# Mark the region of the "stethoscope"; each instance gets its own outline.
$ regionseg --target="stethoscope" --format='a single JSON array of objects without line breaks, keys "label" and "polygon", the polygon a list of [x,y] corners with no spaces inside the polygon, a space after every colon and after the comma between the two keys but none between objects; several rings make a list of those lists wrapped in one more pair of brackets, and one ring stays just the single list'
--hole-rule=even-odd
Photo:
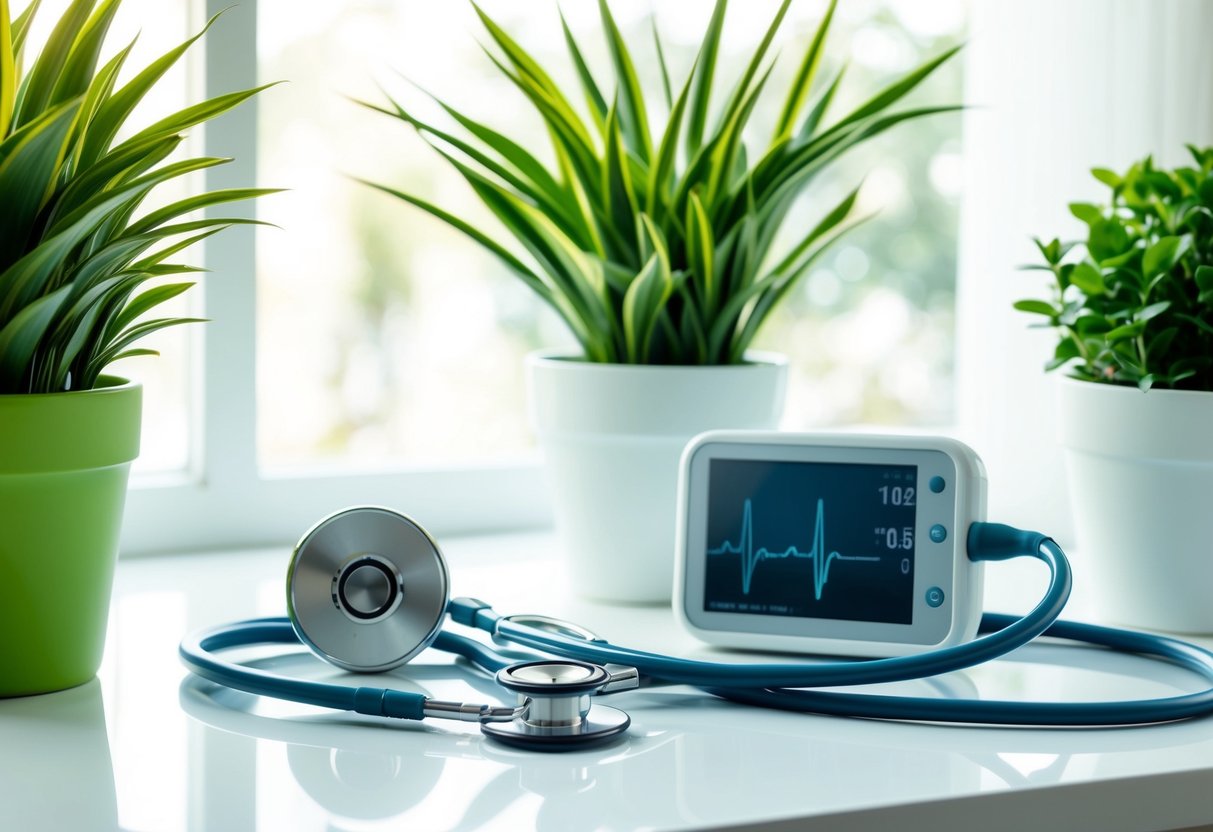
[{"label": "stethoscope", "polygon": [[[990,560],[1030,555],[1050,568],[1050,583],[1041,601],[1024,617],[986,613],[975,641],[898,658],[827,662],[738,664],[692,660],[615,646],[576,624],[539,615],[501,615],[483,600],[449,597],[449,573],[438,545],[424,529],[408,517],[383,507],[356,507],[332,514],[307,531],[295,548],[287,573],[287,617],[238,622],[197,633],[183,640],[179,654],[189,670],[213,682],[250,693],[376,716],[417,720],[431,718],[476,722],[488,738],[518,748],[548,751],[579,749],[612,741],[625,733],[631,721],[624,711],[592,701],[597,697],[652,684],[685,684],[739,703],[795,711],[882,719],[1039,726],[1108,726],[1164,722],[1213,714],[1213,688],[1157,699],[1103,702],[1031,702],[928,698],[824,691],[816,688],[876,684],[940,675],[997,658],[1043,635],[1161,659],[1188,669],[1213,686],[1213,652],[1174,638],[1057,620],[1070,592],[1070,570],[1063,551],[1052,540],[1038,536],[1036,551],[994,551]],[[360,674],[398,668],[429,646],[459,656],[490,675],[516,699],[513,705],[467,703],[436,700],[418,692],[366,686],[356,687],[288,677],[224,658],[219,651],[265,644],[296,645],[301,643],[335,666]],[[523,662],[501,654],[480,641],[442,627],[448,615],[452,622],[488,633],[494,641],[538,651],[537,657]]]}]

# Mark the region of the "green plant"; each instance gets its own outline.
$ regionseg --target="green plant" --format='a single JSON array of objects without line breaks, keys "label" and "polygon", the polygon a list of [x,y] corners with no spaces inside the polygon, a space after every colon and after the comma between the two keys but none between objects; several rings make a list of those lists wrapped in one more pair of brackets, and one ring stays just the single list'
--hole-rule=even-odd
[{"label": "green plant", "polygon": [[[1137,386],[1144,391],[1154,386],[1213,391],[1213,148],[1188,147],[1196,166],[1159,171],[1150,157],[1132,165],[1123,176],[1106,169],[1092,169],[1093,176],[1111,189],[1110,206],[1072,203],[1069,211],[1088,226],[1085,242],[1035,241],[1046,263],[1024,268],[1050,271],[1054,277],[1050,300],[1028,299],[1014,303],[1016,309],[1048,318],[1040,325],[1056,329],[1060,340],[1046,370],[1069,366],[1074,376],[1085,380]],[[1082,258],[1067,257],[1071,251],[1083,251]]]},{"label": "green plant", "polygon": [[34,0],[14,19],[7,0],[0,0],[0,206],[0,394],[91,389],[105,366],[117,359],[153,351],[130,348],[132,343],[155,330],[197,319],[142,317],[149,311],[193,285],[185,281],[144,285],[156,279],[199,270],[166,261],[190,245],[233,224],[253,222],[236,218],[182,219],[200,208],[270,193],[269,189],[227,189],[198,194],[137,215],[142,203],[156,185],[230,160],[209,157],[167,161],[184,139],[180,132],[225,112],[265,87],[223,95],[188,107],[117,141],[135,106],[208,27],[148,65],[121,86],[117,82],[133,41],[98,68],[102,46],[121,0],[72,0],[40,51],[23,72],[22,51],[40,0]]},{"label": "green plant", "polygon": [[852,147],[904,121],[960,108],[939,106],[888,112],[894,105],[957,51],[952,48],[897,80],[844,117],[826,126],[826,114],[841,82],[841,70],[810,99],[835,6],[832,0],[802,57],[767,144],[752,154],[742,136],[775,63],[765,57],[791,1],[784,1],[710,128],[708,113],[727,0],[718,0],[692,69],[680,87],[672,86],[660,40],[654,28],[655,52],[662,76],[667,123],[656,135],[650,129],[651,106],[640,89],[633,58],[604,0],[599,0],[600,12],[615,81],[614,91],[599,86],[567,24],[563,36],[588,109],[588,123],[544,69],[478,6],[476,11],[500,53],[489,58],[540,114],[551,137],[556,169],[550,171],[525,147],[440,100],[438,104],[462,129],[460,135],[424,121],[390,98],[390,107],[365,105],[409,123],[460,175],[531,257],[529,264],[480,229],[421,197],[381,184],[367,183],[410,203],[462,231],[501,260],[563,318],[592,362],[720,364],[739,362],[765,319],[825,249],[857,223],[850,221],[858,189],[824,212],[822,219],[777,259],[771,256],[773,242],[794,201],[820,171]]}]

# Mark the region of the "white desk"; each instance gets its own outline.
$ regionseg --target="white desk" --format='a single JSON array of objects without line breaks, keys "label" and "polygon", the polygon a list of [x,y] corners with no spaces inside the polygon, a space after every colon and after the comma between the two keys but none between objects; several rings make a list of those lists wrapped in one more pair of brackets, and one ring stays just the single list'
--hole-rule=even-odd
[{"label": "white desk", "polygon": [[[176,657],[177,641],[190,629],[243,617],[282,613],[284,550],[126,560],[119,568],[105,661],[97,682],[59,694],[0,702],[0,829],[265,830],[677,829],[732,826],[768,829],[861,829],[1102,830],[1180,828],[1213,823],[1213,720],[1124,730],[1041,731],[880,723],[755,710],[700,697],[683,688],[628,692],[612,698],[634,718],[628,738],[602,749],[549,756],[508,750],[481,739],[474,726],[456,723],[396,724],[266,702],[187,679]],[[483,596],[503,612],[539,612],[571,618],[620,643],[699,656],[712,653],[679,632],[668,609],[607,607],[573,599],[562,584],[554,540],[546,534],[445,540],[455,593]],[[990,697],[1072,699],[1160,695],[1193,687],[1188,675],[1133,659],[1053,646],[946,679],[949,689]],[[449,679],[443,657],[428,657],[401,674],[400,684],[446,699],[485,700],[488,691],[460,669]],[[989,567],[990,608],[1022,610],[1044,584],[1033,563]],[[290,654],[273,662],[284,670],[316,677],[342,676],[307,656]],[[519,577],[545,574],[540,565],[555,567],[557,578],[527,584]],[[1078,617],[1083,612],[1080,560],[1076,565]],[[887,688],[929,693],[925,683]],[[1122,674],[1145,669],[1156,677],[1149,681]]]}]

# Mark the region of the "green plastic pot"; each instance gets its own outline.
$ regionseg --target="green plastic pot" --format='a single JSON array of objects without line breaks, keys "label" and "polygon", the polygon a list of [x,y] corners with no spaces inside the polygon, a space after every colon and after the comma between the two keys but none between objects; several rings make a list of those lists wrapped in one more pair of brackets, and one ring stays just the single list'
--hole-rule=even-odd
[{"label": "green plastic pot", "polygon": [[142,386],[120,378],[103,376],[94,390],[48,394],[0,395],[0,582],[6,593],[0,608],[0,698],[58,691],[81,684],[96,676],[102,656],[113,576],[130,466],[139,451]]}]

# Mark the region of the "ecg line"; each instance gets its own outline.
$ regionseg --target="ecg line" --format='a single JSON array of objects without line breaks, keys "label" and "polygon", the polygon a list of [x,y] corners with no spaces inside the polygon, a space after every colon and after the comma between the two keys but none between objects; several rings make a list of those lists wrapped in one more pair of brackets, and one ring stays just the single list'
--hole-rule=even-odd
[{"label": "ecg line", "polygon": [[707,555],[741,554],[742,594],[749,595],[754,571],[759,563],[767,559],[804,558],[813,559],[814,598],[820,602],[823,588],[828,581],[830,566],[834,560],[853,562],[880,562],[880,556],[845,556],[836,551],[826,553],[824,519],[824,500],[818,498],[812,548],[807,552],[800,552],[794,544],[781,552],[772,552],[764,547],[754,550],[753,537],[752,502],[748,497],[744,502],[742,526],[739,543],[734,544],[726,540],[719,547],[707,549]]}]

